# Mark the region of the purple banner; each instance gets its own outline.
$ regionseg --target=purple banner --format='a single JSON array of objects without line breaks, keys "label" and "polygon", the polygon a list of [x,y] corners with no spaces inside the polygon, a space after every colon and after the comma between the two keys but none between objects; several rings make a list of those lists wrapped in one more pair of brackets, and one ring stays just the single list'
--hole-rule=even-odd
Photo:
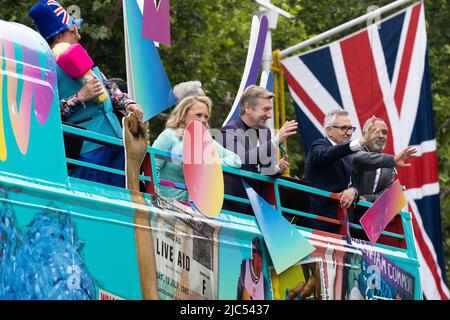
[{"label": "purple banner", "polygon": [[143,23],[143,38],[151,40],[171,46],[170,27],[170,5],[169,0],[160,0],[158,8],[155,4],[154,0],[144,0]]}]

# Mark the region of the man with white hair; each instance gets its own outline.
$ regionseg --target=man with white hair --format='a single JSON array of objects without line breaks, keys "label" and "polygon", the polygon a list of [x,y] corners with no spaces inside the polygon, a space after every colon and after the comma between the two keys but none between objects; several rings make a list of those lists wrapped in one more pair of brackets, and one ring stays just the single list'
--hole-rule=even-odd
[{"label": "man with white hair", "polygon": [[[382,118],[376,118],[373,126],[380,130],[379,136],[371,143],[364,146],[362,150],[357,152],[352,155],[352,181],[354,185],[360,193],[360,199],[363,200],[373,202],[387,189],[394,183],[394,166],[407,167],[411,166],[404,161],[413,156],[416,151],[415,147],[407,147],[395,155],[385,154],[380,153],[386,148],[388,132],[388,127]],[[363,129],[363,134],[368,131],[370,125],[371,119],[365,122]]]},{"label": "man with white hair", "polygon": [[[361,138],[351,141],[352,135],[356,129],[352,124],[347,111],[340,109],[329,111],[324,120],[324,128],[326,133],[326,137],[313,142],[305,163],[305,175],[313,187],[335,193],[341,193],[339,205],[345,209],[358,200],[359,194],[358,189],[353,186],[351,180],[351,160],[348,156],[355,152],[362,150],[367,145],[372,145],[379,134],[380,129],[372,125],[376,118],[372,117],[369,128]],[[317,214],[333,219],[337,219],[336,202],[328,199],[316,197],[312,197],[310,203],[310,213]],[[339,228],[335,225],[320,221],[314,221],[313,227],[325,231],[337,233]]]},{"label": "man with white hair", "polygon": [[173,91],[174,95],[176,98],[176,102],[177,104],[186,97],[191,96],[205,96],[205,93],[203,89],[202,90],[202,85],[200,81],[196,80],[194,81],[189,81],[180,83],[174,86]]}]

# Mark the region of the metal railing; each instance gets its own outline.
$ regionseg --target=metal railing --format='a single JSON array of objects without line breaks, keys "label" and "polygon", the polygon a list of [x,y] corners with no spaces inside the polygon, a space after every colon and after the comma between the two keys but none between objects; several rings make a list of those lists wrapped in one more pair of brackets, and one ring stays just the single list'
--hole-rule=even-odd
[{"label": "metal railing", "polygon": [[[340,195],[308,186],[301,182],[290,179],[276,178],[230,167],[222,166],[224,175],[236,176],[265,185],[267,195],[266,200],[294,224],[301,228],[320,233],[326,231],[312,230],[302,222],[309,221],[319,221],[338,226],[339,230],[337,236],[350,238],[356,232],[363,234],[363,229],[357,221],[350,221],[347,210],[343,209],[338,206]],[[185,190],[187,185],[166,180],[161,180],[156,176],[155,162],[157,158],[182,164],[182,157],[163,150],[148,147],[146,158],[143,165],[145,174],[139,176],[140,180],[145,183],[147,193],[156,194],[158,186],[165,186]],[[383,232],[377,245],[409,251],[413,245],[412,229],[404,226],[412,219],[409,212],[401,212]],[[64,135],[74,138],[92,142],[115,148],[123,148],[122,140],[65,125],[63,126]],[[309,212],[306,205],[311,197],[325,198],[336,202],[336,209],[337,219],[330,218]],[[97,165],[73,159],[67,158],[67,163],[72,165],[81,166],[119,175],[125,175],[125,171]],[[298,203],[303,202],[303,208],[294,207],[286,201],[286,196],[289,192],[294,194]],[[224,200],[251,205],[248,199],[225,194]],[[359,201],[353,210],[363,212],[372,205],[365,201]],[[246,214],[237,212],[222,210],[223,213],[232,214]]]}]

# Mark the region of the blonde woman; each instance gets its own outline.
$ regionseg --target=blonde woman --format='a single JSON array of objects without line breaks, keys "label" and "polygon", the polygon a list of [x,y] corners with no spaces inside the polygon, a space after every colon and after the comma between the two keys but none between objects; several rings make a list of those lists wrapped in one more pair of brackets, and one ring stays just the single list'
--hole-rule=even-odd
[{"label": "blonde woman", "polygon": [[[207,127],[209,127],[208,121],[212,106],[210,98],[203,96],[190,96],[181,100],[172,112],[166,124],[166,129],[158,136],[152,147],[178,155],[182,155],[182,143],[185,127],[193,120],[197,120]],[[185,183],[182,165],[174,163],[170,160],[156,159],[156,171],[159,179],[166,180],[177,183]],[[241,161],[238,155],[224,148],[220,144],[215,143],[220,157],[225,165],[238,168],[241,166]],[[187,191],[165,186],[160,186],[158,190],[160,195],[184,201],[188,200],[189,195]]]}]

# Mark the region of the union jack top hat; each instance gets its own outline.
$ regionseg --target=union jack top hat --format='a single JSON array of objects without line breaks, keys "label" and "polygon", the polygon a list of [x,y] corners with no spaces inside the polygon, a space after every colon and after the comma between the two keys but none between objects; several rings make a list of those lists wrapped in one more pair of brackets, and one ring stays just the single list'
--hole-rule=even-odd
[{"label": "union jack top hat", "polygon": [[83,19],[73,19],[68,13],[56,0],[42,0],[33,6],[28,13],[32,19],[41,35],[47,40],[67,30],[72,27],[79,26],[83,23]]}]

